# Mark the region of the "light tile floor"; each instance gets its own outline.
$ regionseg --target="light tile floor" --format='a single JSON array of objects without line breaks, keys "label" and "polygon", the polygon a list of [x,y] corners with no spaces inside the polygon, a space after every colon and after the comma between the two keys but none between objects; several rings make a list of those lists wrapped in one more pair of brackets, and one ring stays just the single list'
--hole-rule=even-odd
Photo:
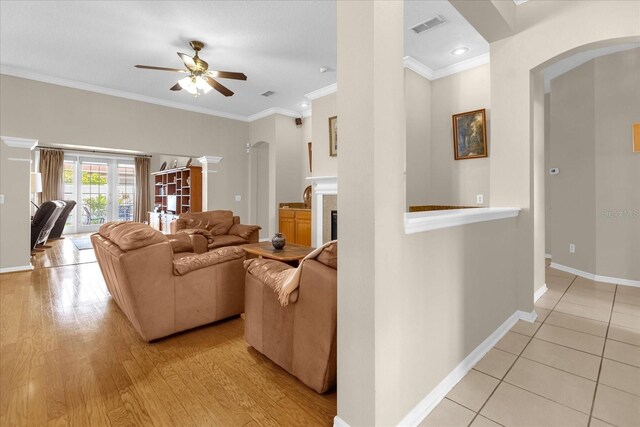
[{"label": "light tile floor", "polygon": [[538,318],[534,323],[519,321],[456,386],[422,423],[423,427],[468,426],[557,426],[561,427],[578,426],[602,427],[607,426],[640,426],[640,288],[636,288],[596,282],[550,268],[547,263],[546,283],[549,290],[534,304]]}]

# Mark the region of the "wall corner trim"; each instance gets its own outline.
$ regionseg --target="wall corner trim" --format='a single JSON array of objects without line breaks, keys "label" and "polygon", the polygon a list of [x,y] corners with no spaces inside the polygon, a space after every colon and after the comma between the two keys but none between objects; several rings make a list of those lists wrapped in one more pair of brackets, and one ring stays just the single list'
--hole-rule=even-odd
[{"label": "wall corner trim", "polygon": [[34,267],[30,264],[28,265],[18,266],[14,267],[0,268],[0,274],[6,273],[10,273],[24,271],[29,271],[34,270]]},{"label": "wall corner trim", "polygon": [[636,287],[640,287],[640,280],[636,280],[606,276],[603,276],[587,272],[552,262],[551,261],[550,267],[588,279],[600,282],[629,286]]},{"label": "wall corner trim", "polygon": [[[471,369],[474,366],[484,357],[511,328],[520,319],[533,322],[537,316],[535,311],[528,313],[523,311],[516,311],[511,315],[490,335],[479,345],[461,362],[421,401],[399,422],[398,426],[418,426],[440,402]],[[334,418],[334,426],[344,426],[336,423]]]},{"label": "wall corner trim", "polygon": [[545,283],[534,293],[534,303],[548,291],[548,287],[547,287],[546,283]]},{"label": "wall corner trim", "polygon": [[0,137],[8,147],[17,148],[22,148],[32,150],[38,145],[38,139],[33,139],[16,137],[6,136],[0,136]]},{"label": "wall corner trim", "polygon": [[350,425],[343,420],[338,416],[337,415],[334,417],[334,421],[333,426],[336,427],[350,427]]},{"label": "wall corner trim", "polygon": [[215,164],[220,163],[223,159],[223,157],[213,156],[203,156],[196,159],[202,164]]}]

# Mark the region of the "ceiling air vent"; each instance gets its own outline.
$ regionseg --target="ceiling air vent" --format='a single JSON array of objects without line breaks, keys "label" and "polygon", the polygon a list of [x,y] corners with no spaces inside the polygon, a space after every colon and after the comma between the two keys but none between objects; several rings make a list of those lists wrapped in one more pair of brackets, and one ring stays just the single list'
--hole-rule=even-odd
[{"label": "ceiling air vent", "polygon": [[419,34],[425,31],[433,28],[441,24],[445,23],[445,20],[440,16],[435,16],[425,21],[410,28],[413,31],[417,34]]},{"label": "ceiling air vent", "polygon": [[261,96],[268,97],[274,94],[274,92],[270,90],[267,91],[261,94]]}]

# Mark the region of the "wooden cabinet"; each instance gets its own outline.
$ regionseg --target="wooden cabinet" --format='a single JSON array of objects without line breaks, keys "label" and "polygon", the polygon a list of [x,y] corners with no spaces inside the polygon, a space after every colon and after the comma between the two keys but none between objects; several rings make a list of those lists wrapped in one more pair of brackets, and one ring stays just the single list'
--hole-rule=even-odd
[{"label": "wooden cabinet", "polygon": [[311,209],[306,209],[279,208],[279,232],[284,234],[288,243],[301,244],[299,245],[311,246]]},{"label": "wooden cabinet", "polygon": [[170,234],[170,224],[173,220],[178,219],[178,215],[174,214],[158,212],[148,212],[149,218],[149,225],[165,234]]}]

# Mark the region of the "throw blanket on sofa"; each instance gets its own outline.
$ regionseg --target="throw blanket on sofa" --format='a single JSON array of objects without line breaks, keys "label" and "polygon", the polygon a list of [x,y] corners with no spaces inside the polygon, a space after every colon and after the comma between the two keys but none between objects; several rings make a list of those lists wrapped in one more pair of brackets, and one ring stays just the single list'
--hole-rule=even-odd
[{"label": "throw blanket on sofa", "polygon": [[337,242],[337,239],[326,243],[320,247],[317,248],[300,261],[298,268],[286,270],[282,272],[284,276],[280,282],[279,280],[274,291],[278,293],[278,299],[282,306],[288,305],[289,301],[289,296],[299,287],[303,264],[308,259],[314,259],[318,257],[325,248]]}]

